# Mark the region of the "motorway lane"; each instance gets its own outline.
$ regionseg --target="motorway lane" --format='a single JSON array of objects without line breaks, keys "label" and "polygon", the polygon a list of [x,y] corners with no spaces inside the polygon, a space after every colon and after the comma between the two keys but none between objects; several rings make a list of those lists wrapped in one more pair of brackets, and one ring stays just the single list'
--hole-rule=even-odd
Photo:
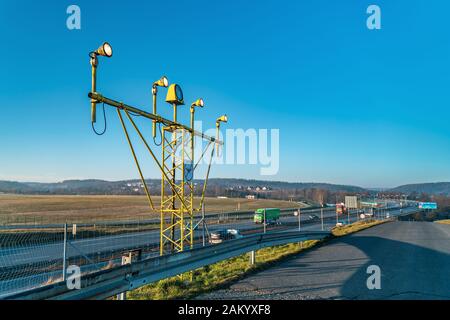
[{"label": "motorway lane", "polygon": [[[159,229],[151,231],[128,233],[118,235],[97,237],[86,239],[81,239],[70,241],[71,245],[68,246],[67,257],[69,258],[79,256],[81,252],[86,255],[122,250],[129,248],[148,246],[159,246],[160,237],[159,233]],[[61,259],[63,255],[63,241],[58,242],[33,246],[8,248],[0,250],[0,268],[5,267],[10,267],[25,264],[44,262]],[[212,224],[207,228],[210,232],[216,230],[226,228],[231,228],[238,229],[242,231],[257,227],[251,219],[239,220],[226,223],[221,223],[220,225]],[[313,213],[317,215],[318,210],[305,211],[305,215],[301,215],[301,220],[307,222],[309,214]],[[298,220],[298,217],[290,217],[283,218],[280,220],[286,223]],[[335,214],[324,211],[324,218]],[[201,236],[201,230],[197,230],[197,236]],[[216,219],[212,219],[211,223],[217,223]],[[261,230],[263,229],[261,224]]]},{"label": "motorway lane", "polygon": [[[341,238],[333,240],[328,244],[298,255],[269,269],[257,273],[239,281],[228,288],[200,296],[199,299],[289,299],[293,300],[316,299],[450,299],[450,225],[425,222],[390,222]],[[369,276],[366,271],[369,265],[378,265],[381,270],[381,290],[368,290],[366,283]]]},{"label": "motorway lane", "polygon": [[[68,246],[67,255],[68,258],[80,256],[80,252],[86,255],[123,250],[130,248],[149,246],[159,246],[160,237],[159,230],[138,232],[76,240],[70,241],[71,245]],[[45,262],[62,259],[63,253],[63,242],[58,242],[47,244],[41,244],[34,246],[0,249],[0,268],[5,267],[12,267],[18,265]],[[262,232],[263,226],[254,224],[251,218],[244,220],[239,220],[226,223],[216,224],[212,224],[207,227],[210,232],[218,229],[231,228],[243,231],[260,227]],[[302,230],[320,230],[320,220],[312,222],[308,217],[311,213],[320,217],[320,210],[316,209],[314,210],[303,210],[301,216]],[[332,211],[324,211],[324,218],[329,229],[333,226],[335,221],[331,219],[336,214]],[[290,224],[298,222],[298,218],[293,215],[281,217],[280,222]],[[357,220],[356,214],[351,214],[351,223]],[[202,233],[201,229],[196,230],[196,236],[200,237]],[[347,222],[347,216],[341,216],[340,221]],[[398,210],[391,212],[392,215],[399,214]],[[403,209],[406,210],[413,210],[414,208]],[[216,222],[215,218],[212,222]]]}]

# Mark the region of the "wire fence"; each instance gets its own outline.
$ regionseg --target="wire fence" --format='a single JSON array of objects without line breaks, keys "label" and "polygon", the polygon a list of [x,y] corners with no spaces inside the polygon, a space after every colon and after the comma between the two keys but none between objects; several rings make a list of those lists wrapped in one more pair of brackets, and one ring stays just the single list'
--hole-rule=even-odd
[{"label": "wire fence", "polygon": [[159,225],[152,221],[145,223],[138,221],[126,221],[122,222],[92,224],[83,224],[31,226],[12,225],[0,227],[0,298],[18,292],[62,280],[64,261],[66,266],[74,265],[78,266],[83,274],[113,267],[121,264],[121,256],[126,252],[139,249],[144,258],[159,253]]}]

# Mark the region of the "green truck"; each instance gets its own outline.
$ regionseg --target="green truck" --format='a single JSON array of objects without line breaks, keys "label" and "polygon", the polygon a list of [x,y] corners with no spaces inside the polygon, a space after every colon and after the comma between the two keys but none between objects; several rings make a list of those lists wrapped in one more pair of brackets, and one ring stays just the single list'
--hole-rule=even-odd
[{"label": "green truck", "polygon": [[279,219],[280,215],[280,209],[278,208],[260,208],[255,211],[254,218],[254,223],[263,223],[264,221],[264,214],[266,219],[266,224],[269,224],[274,223]]}]

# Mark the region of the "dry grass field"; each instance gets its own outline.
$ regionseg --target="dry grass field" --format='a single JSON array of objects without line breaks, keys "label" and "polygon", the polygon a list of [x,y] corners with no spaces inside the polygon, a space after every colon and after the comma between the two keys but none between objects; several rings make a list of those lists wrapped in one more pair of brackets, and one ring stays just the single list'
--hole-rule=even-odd
[{"label": "dry grass field", "polygon": [[[147,200],[145,196],[63,196],[53,195],[49,196],[35,195],[18,195],[0,194],[0,224],[21,223],[62,223],[66,221],[75,222],[88,222],[147,219],[154,217],[158,217],[158,212],[150,210]],[[205,207],[208,213],[253,210],[262,207],[292,208],[298,205],[289,201],[271,200],[255,200],[227,198],[228,199],[209,198],[205,198]],[[153,197],[154,204],[158,208],[160,201],[160,197]],[[199,199],[196,199],[196,203],[199,204]]]}]

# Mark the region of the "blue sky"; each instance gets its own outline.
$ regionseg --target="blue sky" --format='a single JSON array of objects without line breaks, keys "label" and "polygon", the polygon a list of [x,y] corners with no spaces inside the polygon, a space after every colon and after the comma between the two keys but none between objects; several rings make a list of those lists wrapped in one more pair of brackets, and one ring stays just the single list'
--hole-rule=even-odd
[{"label": "blue sky", "polygon": [[[203,96],[207,106],[198,112],[198,118],[212,126],[217,115],[225,113],[230,117],[229,128],[280,128],[280,170],[276,176],[259,176],[259,166],[241,165],[214,166],[211,176],[294,181],[310,181],[351,184],[369,187],[387,187],[416,182],[450,181],[450,110],[450,29],[448,23],[449,1],[365,1],[361,0],[255,1],[140,1],[122,3],[110,1],[60,1],[1,1],[0,6],[1,66],[0,179],[26,181],[58,181],[70,178],[96,178],[112,180],[136,178],[137,173],[114,110],[107,107],[108,132],[99,138],[91,130],[88,94],[90,87],[90,69],[88,53],[106,40],[113,44],[114,57],[100,60],[98,90],[106,96],[151,110],[150,85],[161,75],[166,74],[170,81],[181,84],[187,103]],[[379,5],[382,12],[382,29],[373,31],[366,28],[366,9],[371,4]],[[81,30],[68,30],[66,9],[71,3],[81,7]],[[145,175],[152,178],[161,176],[152,162],[145,159]],[[171,110],[160,98],[159,111],[169,117]],[[188,109],[185,105],[180,112],[180,119],[187,123]],[[103,125],[99,112],[99,129]]]}]

